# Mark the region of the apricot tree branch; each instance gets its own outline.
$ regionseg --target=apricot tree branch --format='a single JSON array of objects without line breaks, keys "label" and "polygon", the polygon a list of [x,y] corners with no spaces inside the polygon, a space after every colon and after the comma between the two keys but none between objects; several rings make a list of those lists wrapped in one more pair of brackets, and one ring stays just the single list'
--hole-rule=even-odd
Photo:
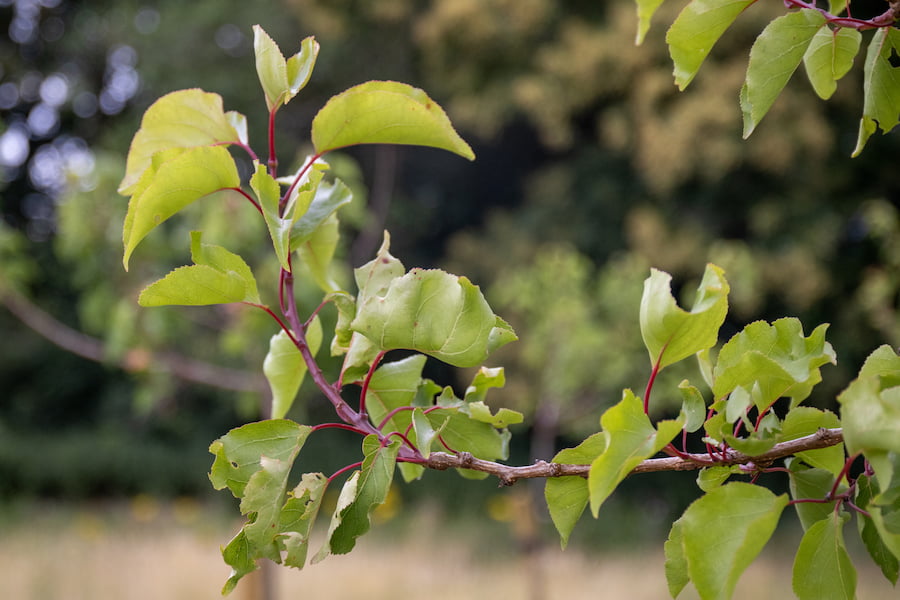
[{"label": "apricot tree branch", "polygon": [[[823,428],[810,435],[777,444],[768,451],[754,457],[732,450],[725,451],[724,455],[696,454],[674,457],[656,458],[645,460],[632,470],[631,474],[665,471],[680,471],[697,470],[713,463],[717,466],[727,466],[739,464],[758,467],[766,467],[776,460],[801,452],[835,446],[844,440],[841,428],[827,429]],[[433,452],[422,464],[427,467],[438,470],[461,468],[484,472],[497,477],[502,485],[512,485],[521,479],[572,476],[587,477],[591,465],[552,463],[541,460],[527,466],[510,466],[476,458],[468,453],[451,454],[442,452]]]}]

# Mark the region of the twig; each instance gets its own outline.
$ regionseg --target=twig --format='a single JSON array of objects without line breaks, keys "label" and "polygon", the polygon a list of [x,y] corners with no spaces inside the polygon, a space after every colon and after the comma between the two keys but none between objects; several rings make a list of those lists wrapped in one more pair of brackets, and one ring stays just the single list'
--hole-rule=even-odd
[{"label": "twig", "polygon": [[[801,452],[835,446],[843,441],[842,428],[822,429],[810,435],[777,444],[767,452],[753,457],[730,449],[723,454],[689,454],[682,456],[649,459],[644,461],[632,470],[632,474],[653,472],[698,470],[713,463],[717,466],[726,466],[738,464],[752,464],[763,468],[778,459]],[[540,460],[532,465],[522,466],[510,466],[476,458],[465,451],[455,455],[442,452],[432,452],[428,458],[419,464],[437,470],[460,468],[484,472],[497,477],[502,485],[512,485],[521,479],[572,476],[587,477],[590,469],[589,464],[572,464],[552,463]]]}]

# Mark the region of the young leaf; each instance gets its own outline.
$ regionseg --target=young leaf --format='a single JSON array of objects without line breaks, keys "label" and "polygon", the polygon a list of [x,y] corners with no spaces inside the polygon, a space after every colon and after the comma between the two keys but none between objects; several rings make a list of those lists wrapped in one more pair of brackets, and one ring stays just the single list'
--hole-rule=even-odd
[{"label": "young leaf", "polygon": [[681,413],[685,423],[684,427],[687,432],[691,433],[698,430],[706,420],[707,413],[707,409],[705,401],[701,393],[696,387],[691,385],[687,380],[683,380],[678,387],[680,393],[682,397],[682,409]]},{"label": "young leaf", "polygon": [[316,152],[320,154],[343,147],[364,144],[407,144],[434,147],[449,151],[474,161],[474,153],[466,142],[457,134],[442,108],[421,90],[405,84],[389,81],[371,81],[351,88],[331,98],[315,117],[312,124],[312,139]]},{"label": "young leaf", "polygon": [[739,577],[760,552],[773,533],[782,512],[789,502],[786,495],[776,496],[770,491],[760,486],[739,482],[732,482],[712,490],[691,504],[677,522],[683,545],[683,553],[689,576],[702,599],[721,599],[730,598]]},{"label": "young leaf", "polygon": [[253,27],[254,33],[254,47],[257,73],[264,91],[268,108],[270,112],[289,102],[306,84],[314,66],[319,49],[319,45],[313,37],[307,37],[301,43],[301,51],[286,61],[279,47],[258,24]]},{"label": "young leaf", "polygon": [[[366,398],[366,409],[373,424],[378,426],[391,410],[412,405],[422,381],[422,373],[426,360],[425,356],[417,354],[400,360],[381,364],[373,374],[368,386]],[[383,427],[385,434],[395,431],[404,432],[411,422],[410,411],[402,411],[395,414]]]},{"label": "young leaf", "polygon": [[856,571],[849,556],[843,538],[842,527],[849,518],[847,514],[839,515],[832,510],[829,515],[811,526],[804,535],[797,552],[793,568],[793,590],[799,600],[843,599],[850,600],[855,599],[856,579]]},{"label": "young leaf", "polygon": [[816,32],[825,25],[825,19],[819,11],[808,9],[802,9],[777,18],[768,25],[755,41],[751,49],[746,79],[741,91],[741,103],[744,120],[744,138],[749,137],[772,105],[802,60]]},{"label": "young leaf", "polygon": [[681,12],[667,33],[666,39],[674,66],[675,81],[680,90],[684,90],[690,83],[717,40],[745,8],[757,0],[692,0]]},{"label": "young leaf", "polygon": [[473,378],[472,382],[466,389],[464,398],[466,402],[484,402],[488,390],[492,388],[502,388],[505,384],[505,376],[503,367],[491,368],[482,366]]},{"label": "young leaf", "polygon": [[825,339],[826,325],[820,325],[808,337],[804,337],[801,323],[796,318],[782,318],[771,324],[761,321],[749,324],[724,345],[720,351],[714,373],[714,396],[720,399],[740,386],[753,392],[749,395],[759,410],[765,410],[777,399],[784,396],[791,397],[793,407],[810,395],[812,388],[821,380],[820,367],[825,364],[836,362],[834,350]]},{"label": "young leaf", "polygon": [[340,285],[334,281],[331,272],[331,264],[340,238],[338,217],[333,213],[302,243],[297,248],[297,256],[306,268],[317,285],[326,293],[332,293],[340,291]]},{"label": "young leaf", "polygon": [[859,156],[869,137],[879,128],[886,133],[893,129],[900,121],[900,68],[895,67],[892,62],[900,51],[900,31],[892,27],[878,29],[870,41],[864,68],[864,101],[863,116],[861,120],[857,144],[852,156]]},{"label": "young leaf", "polygon": [[132,140],[127,157],[125,175],[117,190],[124,195],[132,195],[136,184],[146,169],[150,167],[154,155],[158,152],[174,148],[188,148],[218,144],[230,144],[241,143],[246,137],[244,116],[231,112],[225,114],[221,96],[196,89],[189,89],[169,93],[156,100],[145,112],[139,129]]},{"label": "young leaf", "polygon": [[353,498],[348,503],[343,491],[339,500],[326,543],[313,561],[318,562],[329,554],[345,554],[351,551],[355,545],[357,538],[367,532],[370,526],[370,514],[379,505],[385,501],[392,482],[395,462],[400,445],[398,441],[383,447],[375,435],[365,437],[363,444],[364,461],[360,468],[353,476],[356,480],[353,486],[355,493]]},{"label": "young leaf", "polygon": [[290,237],[293,224],[291,220],[283,218],[279,215],[280,187],[277,181],[270,175],[262,164],[256,162],[256,169],[249,182],[251,187],[256,195],[278,259],[283,270],[290,271],[288,256],[290,252]]},{"label": "young leaf", "polygon": [[817,31],[805,53],[803,59],[808,78],[819,98],[828,100],[836,90],[838,81],[849,71],[852,66],[854,58],[858,54],[862,37],[858,30],[850,28],[842,28],[832,29],[825,25]]},{"label": "young leaf", "polygon": [[[589,498],[588,481],[582,477],[569,476],[548,478],[545,485],[545,497],[551,518],[560,536],[562,549],[566,547],[572,530],[588,504]],[[563,464],[590,464],[606,450],[607,436],[601,432],[590,436],[576,447],[562,450],[553,458],[552,462]]]},{"label": "young leaf", "polygon": [[453,408],[442,408],[428,412],[427,416],[435,429],[442,428],[441,438],[449,447],[458,452],[470,452],[473,456],[486,460],[505,460],[508,456],[508,447],[511,434],[507,429],[499,429],[491,424],[480,421],[471,417],[458,407]]},{"label": "young leaf", "polygon": [[732,466],[717,466],[704,468],[699,471],[697,479],[697,484],[699,488],[705,492],[708,492],[723,485],[732,474],[737,474],[741,473],[739,466],[736,465]]},{"label": "young leaf", "polygon": [[605,451],[591,463],[588,481],[591,510],[596,519],[600,506],[634,467],[644,460],[654,455],[670,442],[683,426],[683,420],[658,422],[658,429],[654,427],[643,410],[643,403],[629,390],[624,391],[622,401],[605,411],[601,418],[601,425],[607,440]]},{"label": "young leaf", "polygon": [[636,0],[639,23],[636,38],[635,45],[641,45],[650,26],[653,15],[664,0]]},{"label": "young leaf", "polygon": [[[307,372],[307,366],[299,350],[284,330],[281,330],[270,339],[269,350],[263,362],[263,371],[272,392],[271,418],[279,419],[284,417],[290,409],[294,401]],[[310,350],[314,356],[318,352],[323,337],[322,326],[317,316],[307,329],[306,340]]]},{"label": "young leaf", "polygon": [[404,349],[419,351],[458,367],[470,367],[479,365],[492,351],[516,338],[511,328],[492,312],[478,287],[464,277],[458,277],[442,271],[414,269],[404,276],[392,280],[384,294],[368,297],[358,305],[358,314],[351,325],[352,329],[364,335],[381,350]]},{"label": "young leaf", "polygon": [[[781,439],[785,441],[791,440],[815,433],[819,428],[836,428],[841,426],[839,418],[832,412],[811,407],[800,406],[789,411],[782,424],[781,433]],[[842,469],[845,461],[843,443],[826,448],[798,452],[796,456],[812,467],[824,469],[836,477]]]},{"label": "young leaf", "polygon": [[220,190],[240,186],[240,180],[234,160],[223,146],[210,147],[199,147],[177,152],[168,151],[165,155],[168,159],[157,167],[130,201],[123,231],[124,254],[123,263],[127,271],[130,256],[141,240],[157,226],[196,200]]},{"label": "young leaf", "polygon": [[724,321],[727,311],[727,298],[729,287],[721,268],[709,264],[699,287],[693,307],[689,313],[679,307],[671,292],[671,275],[654,269],[645,283],[640,308],[640,324],[642,336],[650,356],[651,364],[658,365],[660,369],[711,347],[716,343],[719,329]]},{"label": "young leaf", "polygon": [[340,208],[352,201],[352,191],[338,179],[331,182],[323,181],[317,182],[310,196],[309,204],[303,209],[298,205],[294,212],[291,236],[291,251],[296,249],[314,235],[319,228]]},{"label": "young leaf", "polygon": [[201,232],[191,232],[192,244],[192,259],[196,265],[178,268],[162,279],[155,282],[143,290],[138,299],[139,304],[146,307],[170,305],[203,305],[245,302],[256,304],[260,302],[256,281],[249,267],[241,257],[219,246],[201,243]]}]

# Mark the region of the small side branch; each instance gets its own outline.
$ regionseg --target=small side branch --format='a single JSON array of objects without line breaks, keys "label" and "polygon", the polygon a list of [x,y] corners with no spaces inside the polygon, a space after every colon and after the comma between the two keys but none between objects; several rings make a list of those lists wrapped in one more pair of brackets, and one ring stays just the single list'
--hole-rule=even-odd
[{"label": "small side branch", "polygon": [[[723,466],[742,464],[764,467],[779,459],[794,455],[799,452],[824,448],[836,445],[843,441],[842,428],[828,429],[823,428],[810,435],[778,444],[768,451],[757,456],[751,456],[732,450],[727,450],[722,454],[688,454],[681,456],[649,459],[642,462],[633,470],[631,474],[666,471],[682,471],[697,470],[710,465]],[[467,453],[452,454],[435,452],[420,464],[438,470],[461,468],[484,472],[497,477],[502,485],[511,485],[522,479],[572,476],[587,477],[591,465],[550,463],[542,460],[528,466],[510,466],[476,458]]]}]

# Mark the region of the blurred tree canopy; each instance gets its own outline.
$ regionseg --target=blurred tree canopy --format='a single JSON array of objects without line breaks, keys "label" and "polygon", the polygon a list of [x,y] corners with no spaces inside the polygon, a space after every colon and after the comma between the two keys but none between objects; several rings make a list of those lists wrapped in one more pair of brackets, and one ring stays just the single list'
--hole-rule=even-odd
[{"label": "blurred tree canopy", "polygon": [[[7,0],[0,3],[0,90],[0,298],[10,311],[0,311],[3,335],[0,368],[0,438],[57,428],[112,431],[126,439],[135,432],[171,443],[213,439],[241,416],[256,413],[264,388],[257,377],[271,327],[254,311],[137,310],[135,283],[154,279],[137,255],[127,282],[121,269],[121,223],[126,203],[115,191],[138,116],[158,96],[175,89],[201,86],[250,118],[251,142],[264,140],[262,94],[246,65],[252,58],[251,25],[259,22],[285,50],[312,34],[323,44],[316,73],[305,92],[280,113],[279,154],[302,157],[311,117],[330,95],[366,79],[395,79],[424,88],[440,103],[479,156],[473,165],[426,150],[368,147],[334,162],[346,179],[357,182],[346,255],[358,266],[374,252],[385,227],[393,234],[393,252],[410,265],[446,267],[482,285],[495,309],[515,326],[522,339],[496,358],[508,370],[504,401],[531,415],[538,449],[567,434],[596,429],[598,415],[628,386],[640,394],[649,371],[637,324],[638,298],[650,265],[669,271],[691,293],[708,260],[725,267],[732,289],[734,330],[755,319],[797,315],[808,329],[830,321],[829,337],[838,352],[839,367],[827,371],[819,402],[826,406],[868,352],[879,343],[900,344],[897,304],[900,287],[900,172],[892,164],[900,145],[896,134],[874,137],[861,157],[851,160],[861,106],[861,68],[851,72],[828,103],[821,102],[801,80],[793,81],[749,141],[742,140],[738,95],[752,41],[771,16],[784,10],[777,0],[756,5],[715,48],[689,91],[677,92],[659,25],[636,47],[634,1],[468,0],[271,0],[243,2]],[[220,211],[203,228],[246,255],[264,233],[236,216],[247,206],[223,194]],[[172,267],[186,262],[190,223],[177,219],[147,239],[144,253],[170,257]],[[65,331],[90,360],[86,362],[43,342],[20,322],[30,317],[49,317],[50,338]],[[882,10],[882,1],[854,2],[854,15]],[[658,22],[670,22],[683,3],[665,3]],[[213,377],[228,390],[196,385],[210,367]],[[299,411],[323,407],[312,393]]]}]

